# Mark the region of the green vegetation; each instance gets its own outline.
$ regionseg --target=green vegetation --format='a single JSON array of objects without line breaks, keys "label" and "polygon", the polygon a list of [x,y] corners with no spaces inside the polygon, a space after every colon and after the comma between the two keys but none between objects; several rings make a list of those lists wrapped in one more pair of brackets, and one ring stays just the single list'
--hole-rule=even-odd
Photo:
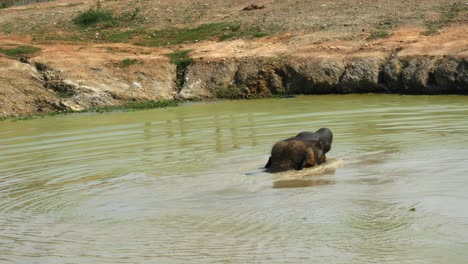
[{"label": "green vegetation", "polygon": [[102,33],[102,38],[107,41],[117,43],[123,43],[127,42],[133,38],[137,36],[144,35],[145,33],[144,31],[138,30],[130,30],[126,31],[106,31]]},{"label": "green vegetation", "polygon": [[74,34],[72,35],[67,35],[51,34],[47,34],[45,35],[34,35],[32,39],[32,41],[38,42],[42,42],[45,41],[45,42],[49,41],[74,42],[78,42],[82,40],[79,36]]},{"label": "green vegetation", "polygon": [[179,101],[175,100],[163,100],[159,101],[153,101],[133,102],[118,106],[108,106],[93,108],[82,112],[96,112],[101,113],[106,112],[127,111],[144,110],[155,109],[153,108],[173,107],[179,105]]},{"label": "green vegetation", "polygon": [[137,8],[133,11],[122,13],[119,17],[114,16],[113,11],[109,10],[102,9],[99,1],[95,8],[93,7],[86,11],[82,12],[72,20],[74,24],[83,27],[97,26],[98,24],[102,24],[105,28],[112,27],[116,27],[120,26],[124,22],[126,23],[132,21],[137,20],[139,14],[141,10]]},{"label": "green vegetation", "polygon": [[30,116],[16,117],[11,119],[11,121],[16,122],[14,121],[19,121],[30,120],[39,118],[41,116],[35,115],[28,115]]},{"label": "green vegetation", "polygon": [[415,212],[416,210],[417,209],[413,207],[412,209],[411,207],[409,211],[411,212]]},{"label": "green vegetation", "polygon": [[54,83],[50,83],[49,86],[49,87],[57,93],[60,98],[68,98],[73,97],[76,93],[73,86],[68,85],[62,82],[58,82]]},{"label": "green vegetation", "polygon": [[56,90],[56,92],[60,98],[70,98],[74,96],[75,94],[75,92],[68,90]]},{"label": "green vegetation", "polygon": [[171,45],[185,43],[191,43],[206,40],[224,40],[248,37],[263,37],[269,35],[269,33],[263,32],[257,27],[248,27],[244,28],[240,23],[210,23],[206,24],[203,24],[195,28],[183,29],[167,29],[154,31],[150,33],[150,38],[148,42],[142,44],[152,46],[158,46]]},{"label": "green vegetation", "polygon": [[370,34],[367,38],[367,40],[374,40],[383,38],[387,38],[393,34],[392,31],[397,25],[397,24],[394,20],[388,19],[389,20],[384,20],[380,21],[376,24],[374,26],[371,30],[370,28]]},{"label": "green vegetation", "polygon": [[176,71],[177,75],[176,79],[177,85],[180,89],[183,85],[185,80],[185,76],[187,68],[193,63],[193,58],[191,58],[187,55],[193,50],[180,50],[182,51],[177,51],[172,53],[166,54],[170,59],[172,63],[176,64]]},{"label": "green vegetation", "polygon": [[442,26],[440,25],[436,22],[427,22],[426,25],[426,31],[425,31],[421,34],[426,35],[433,35],[437,33],[438,31]]},{"label": "green vegetation", "polygon": [[438,31],[449,23],[454,21],[461,13],[465,13],[468,12],[468,6],[465,6],[457,3],[453,3],[448,10],[445,11],[441,13],[441,17],[436,21],[430,21],[426,22],[426,31],[422,33],[425,35],[433,35],[437,33],[438,33]]},{"label": "green vegetation", "polygon": [[373,30],[368,38],[369,40],[373,40],[377,39],[384,38],[391,36],[393,34],[389,31],[385,30]]},{"label": "green vegetation", "polygon": [[131,65],[137,64],[138,62],[138,60],[137,59],[133,59],[125,58],[127,59],[123,59],[120,63],[120,66],[123,67],[129,67]]},{"label": "green vegetation", "polygon": [[[257,27],[246,27],[242,26],[238,23],[210,23],[201,25],[195,28],[170,28],[152,31],[141,29],[119,30],[118,28],[121,22],[129,19],[131,20],[135,19],[136,13],[129,15],[125,13],[122,16],[108,20],[100,27],[100,37],[103,41],[114,42],[127,42],[134,40],[135,44],[143,46],[159,46],[174,45],[186,43],[193,43],[206,40],[224,40],[242,38],[255,38],[267,36],[269,33],[262,31]],[[91,32],[86,33],[88,38],[96,38]]]},{"label": "green vegetation", "polygon": [[139,7],[131,11],[120,13],[103,8],[98,1],[95,6],[78,14],[72,21],[77,26],[78,32],[68,35],[48,35],[42,36],[37,33],[33,40],[58,41],[82,41],[84,40],[91,41],[125,43],[131,42],[138,45],[147,46],[158,46],[175,45],[185,43],[193,43],[206,40],[216,40],[220,41],[232,39],[245,38],[257,38],[270,35],[270,33],[263,30],[257,26],[246,25],[236,22],[206,23],[193,28],[167,28],[156,30],[151,30],[143,27],[144,18],[140,15],[141,11]]},{"label": "green vegetation", "polygon": [[79,14],[78,16],[73,19],[73,22],[77,25],[84,27],[95,25],[102,22],[112,22],[114,19],[112,11],[104,10],[99,9],[101,8],[97,8],[95,9],[92,8],[88,10]]},{"label": "green vegetation", "polygon": [[171,62],[177,65],[183,65],[192,63],[193,59],[187,56],[193,50],[182,50],[171,53],[165,55],[170,58]]},{"label": "green vegetation", "polygon": [[0,53],[2,53],[8,56],[12,57],[16,57],[22,55],[33,53],[38,51],[41,49],[31,46],[29,46],[21,45],[14,48],[9,49],[7,48],[0,48]]}]

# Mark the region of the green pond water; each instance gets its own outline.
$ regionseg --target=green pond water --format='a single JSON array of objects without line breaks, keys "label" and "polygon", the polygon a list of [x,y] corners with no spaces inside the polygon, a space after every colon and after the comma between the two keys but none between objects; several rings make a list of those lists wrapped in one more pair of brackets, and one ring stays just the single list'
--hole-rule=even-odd
[{"label": "green pond water", "polygon": [[[346,95],[342,96],[301,96],[297,98],[186,104],[178,107],[144,111],[98,114],[76,114],[13,122],[0,121],[0,263],[298,263],[468,263],[468,96],[448,96]],[[266,163],[272,145],[277,141],[306,130],[313,131],[321,127],[329,127],[334,133],[334,141],[328,157],[344,160],[345,164],[334,172],[314,176],[286,185],[276,184],[282,177],[258,171]]]}]

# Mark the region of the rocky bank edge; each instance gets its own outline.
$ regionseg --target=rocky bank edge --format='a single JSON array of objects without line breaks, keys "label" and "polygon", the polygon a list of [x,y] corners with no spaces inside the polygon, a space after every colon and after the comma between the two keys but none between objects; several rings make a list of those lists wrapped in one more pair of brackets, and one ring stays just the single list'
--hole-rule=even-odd
[{"label": "rocky bank edge", "polygon": [[212,59],[197,59],[185,69],[182,88],[177,86],[176,66],[163,56],[140,58],[136,64],[124,67],[115,62],[103,62],[84,57],[79,60],[69,60],[63,59],[42,61],[40,56],[30,59],[14,60],[0,56],[0,117],[10,117],[44,113],[55,111],[80,110],[103,106],[124,104],[129,102],[138,101],[182,99],[244,98],[254,98],[282,94],[307,94],[388,93],[413,94],[468,94],[468,61],[466,57],[450,56],[401,56],[380,53],[370,56],[366,54],[343,56],[305,57],[252,57]]}]

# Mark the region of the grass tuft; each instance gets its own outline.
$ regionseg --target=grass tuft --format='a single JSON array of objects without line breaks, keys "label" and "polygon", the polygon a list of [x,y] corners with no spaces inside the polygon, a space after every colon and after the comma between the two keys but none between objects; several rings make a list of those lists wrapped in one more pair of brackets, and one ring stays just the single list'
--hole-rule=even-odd
[{"label": "grass tuft", "polygon": [[21,45],[14,48],[9,49],[5,48],[0,48],[0,53],[2,53],[6,55],[11,57],[15,57],[27,54],[30,54],[35,52],[40,51],[40,49],[36,47],[23,45]]},{"label": "grass tuft", "polygon": [[382,38],[386,38],[392,35],[393,34],[389,31],[385,30],[373,30],[368,38],[369,40],[373,40]]},{"label": "grass tuft", "polygon": [[128,31],[108,32],[104,32],[103,34],[103,38],[108,41],[110,42],[119,43],[123,43],[127,42],[133,38],[140,35],[145,34],[145,33],[140,30],[126,30]]},{"label": "grass tuft", "polygon": [[123,67],[128,67],[132,65],[137,64],[139,61],[137,59],[133,59],[127,58],[125,59],[124,59],[120,62],[120,66]]}]

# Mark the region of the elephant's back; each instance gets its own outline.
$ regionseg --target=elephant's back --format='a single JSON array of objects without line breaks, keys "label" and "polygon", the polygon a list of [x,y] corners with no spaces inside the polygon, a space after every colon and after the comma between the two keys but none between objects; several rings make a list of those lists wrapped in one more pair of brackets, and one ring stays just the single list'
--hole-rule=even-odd
[{"label": "elephant's back", "polygon": [[272,151],[272,156],[283,155],[291,155],[300,152],[304,151],[308,146],[304,141],[295,139],[286,139],[288,140],[283,140],[276,143],[273,148]]}]

